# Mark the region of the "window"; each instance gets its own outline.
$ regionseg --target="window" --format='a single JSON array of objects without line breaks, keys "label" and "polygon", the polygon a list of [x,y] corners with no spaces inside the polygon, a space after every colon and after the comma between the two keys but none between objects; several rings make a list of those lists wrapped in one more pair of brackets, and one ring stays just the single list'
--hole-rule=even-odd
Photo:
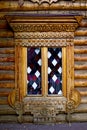
[{"label": "window", "polygon": [[[80,19],[80,16],[58,16],[53,15],[48,17],[47,15],[45,16],[35,16],[29,15],[17,16],[9,15],[11,16],[7,16],[7,19],[14,32],[14,37],[15,37],[14,41],[15,45],[15,96],[14,98],[11,94],[10,103],[8,104],[14,105],[16,110],[18,114],[22,117],[22,114],[26,114],[27,113],[31,115],[29,116],[34,115],[32,117],[32,121],[35,122],[56,122],[58,113],[61,112],[68,112],[69,109],[69,113],[73,108],[73,104],[75,104],[74,108],[78,106],[78,102],[76,102],[76,98],[78,99],[79,95],[77,91],[75,96],[74,83],[74,46],[73,42],[75,29],[78,27],[78,23]],[[14,104],[13,102],[13,98],[16,103]],[[20,117],[19,120],[20,122]]]},{"label": "window", "polygon": [[[29,48],[28,46],[27,51],[27,95],[39,95],[43,93],[43,95],[46,94],[42,91],[45,89],[46,89],[46,93],[49,95],[55,95],[62,96],[62,48],[45,48],[44,52],[43,50],[43,48]],[[45,79],[43,79],[42,81],[43,74],[45,70],[43,67],[44,65],[46,68],[46,75]],[[43,84],[45,83],[42,84],[43,81],[44,83],[46,79],[47,84],[44,87]],[[43,62],[42,63],[43,54],[44,56]],[[43,53],[44,53],[46,54],[44,55]],[[43,87],[42,89],[42,85]],[[47,88],[44,88],[45,87]]]}]

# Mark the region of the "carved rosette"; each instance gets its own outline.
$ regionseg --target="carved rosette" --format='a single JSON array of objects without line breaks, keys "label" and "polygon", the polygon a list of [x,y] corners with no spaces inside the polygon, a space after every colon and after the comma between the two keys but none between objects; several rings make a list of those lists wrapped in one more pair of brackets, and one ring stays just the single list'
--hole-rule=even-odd
[{"label": "carved rosette", "polygon": [[71,113],[74,112],[75,108],[77,108],[79,105],[81,101],[81,96],[78,90],[74,89],[71,91],[71,93],[69,99],[69,101],[67,103],[67,112]]}]

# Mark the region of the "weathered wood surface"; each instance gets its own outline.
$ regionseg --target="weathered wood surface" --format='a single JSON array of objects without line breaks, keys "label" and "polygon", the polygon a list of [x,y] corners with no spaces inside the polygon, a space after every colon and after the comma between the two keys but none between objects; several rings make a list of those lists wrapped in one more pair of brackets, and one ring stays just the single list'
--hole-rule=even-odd
[{"label": "weathered wood surface", "polygon": [[87,79],[87,74],[75,74],[75,79]]},{"label": "weathered wood surface", "polygon": [[4,66],[6,65],[1,66],[0,64],[0,70],[15,70],[15,65],[11,65],[7,66],[8,65]]},{"label": "weathered wood surface", "polygon": [[74,122],[72,121],[77,122],[81,122],[81,121],[83,122],[87,122],[87,113],[74,113],[76,114],[72,114],[71,121]]},{"label": "weathered wood surface", "polygon": [[8,30],[0,30],[0,37],[3,38],[12,38],[13,36],[13,32]]},{"label": "weathered wood surface", "polygon": [[9,48],[11,49],[6,49],[0,48],[0,54],[14,54],[15,52],[14,47],[13,49]]},{"label": "weathered wood surface", "polygon": [[4,82],[4,81],[0,83],[0,88],[11,88],[9,89],[15,88],[15,83],[13,82]]},{"label": "weathered wood surface", "polygon": [[87,87],[87,81],[75,81],[75,85],[74,83],[75,87]]},{"label": "weathered wood surface", "polygon": [[15,78],[14,74],[0,74],[0,80],[14,80]]},{"label": "weathered wood surface", "polygon": [[86,31],[79,30],[75,32],[75,36],[87,36],[87,31],[85,30]]},{"label": "weathered wood surface", "polygon": [[75,68],[77,70],[87,70],[87,65],[75,65],[74,69]]},{"label": "weathered wood surface", "polygon": [[87,45],[87,39],[74,39],[74,45],[82,46],[85,45],[83,46]]},{"label": "weathered wood surface", "polygon": [[76,54],[87,54],[87,49],[75,49],[74,52]]},{"label": "weathered wood surface", "polygon": [[87,61],[87,57],[75,56],[74,55],[74,60],[77,61]]},{"label": "weathered wood surface", "polygon": [[4,47],[2,48],[10,47],[8,48],[13,47],[14,47],[14,43],[13,38],[0,38],[0,46],[1,48]]},{"label": "weathered wood surface", "polygon": [[5,97],[9,95],[9,92],[0,92],[0,97]]},{"label": "weathered wood surface", "polygon": [[0,57],[0,62],[14,62],[15,60],[15,58],[13,57]]}]

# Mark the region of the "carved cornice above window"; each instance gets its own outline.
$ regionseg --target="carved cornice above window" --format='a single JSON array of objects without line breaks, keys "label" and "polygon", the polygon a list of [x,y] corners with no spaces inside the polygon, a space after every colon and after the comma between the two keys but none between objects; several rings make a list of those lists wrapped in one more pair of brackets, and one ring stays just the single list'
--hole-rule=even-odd
[{"label": "carved cornice above window", "polygon": [[7,19],[14,32],[63,32],[61,31],[66,32],[74,32],[75,30],[78,26],[78,24],[79,20],[78,20],[80,16],[69,16],[57,15],[59,16],[55,15],[48,15],[40,16],[42,15],[34,16],[19,16],[21,15],[17,16],[10,15],[5,17],[7,18]]}]

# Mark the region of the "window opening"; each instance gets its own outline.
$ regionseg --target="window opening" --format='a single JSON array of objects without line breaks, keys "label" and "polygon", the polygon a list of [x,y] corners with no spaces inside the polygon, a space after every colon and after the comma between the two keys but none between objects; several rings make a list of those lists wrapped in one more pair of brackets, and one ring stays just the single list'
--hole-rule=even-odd
[{"label": "window opening", "polygon": [[28,95],[35,94],[41,94],[41,49],[39,48],[28,48],[27,51],[27,93]]},{"label": "window opening", "polygon": [[60,48],[48,48],[48,94],[55,94],[62,95],[62,49]]}]

